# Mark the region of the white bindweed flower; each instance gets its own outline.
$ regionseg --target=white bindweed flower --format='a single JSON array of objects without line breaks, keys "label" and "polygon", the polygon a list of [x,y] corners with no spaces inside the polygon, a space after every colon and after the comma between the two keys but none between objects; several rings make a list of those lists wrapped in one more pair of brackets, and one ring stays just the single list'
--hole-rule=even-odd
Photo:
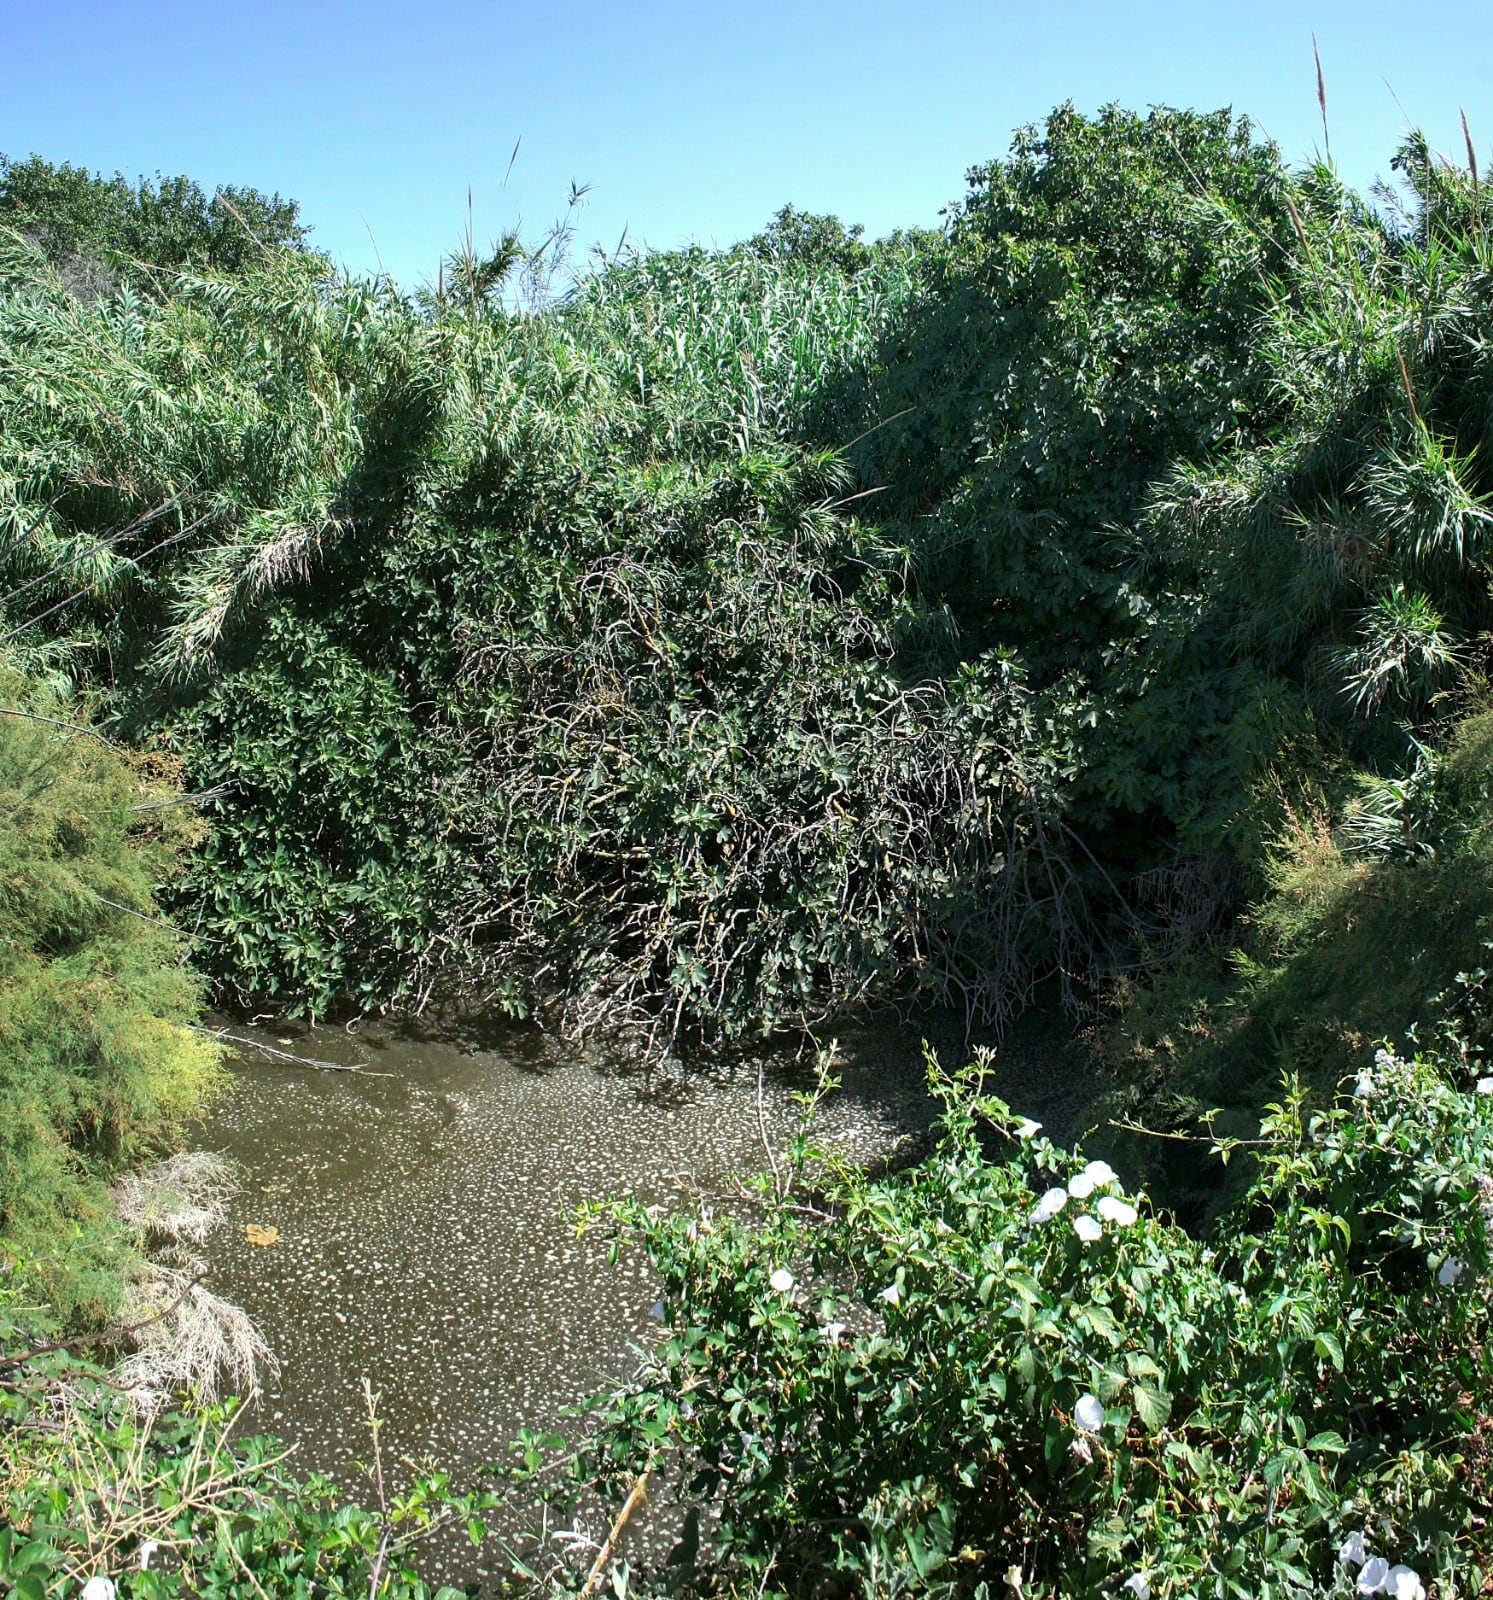
[{"label": "white bindweed flower", "polygon": [[1354,1091],[1355,1097],[1360,1098],[1368,1098],[1373,1096],[1377,1091],[1372,1073],[1366,1069],[1358,1075]]},{"label": "white bindweed flower", "polygon": [[1443,1286],[1449,1286],[1455,1283],[1464,1270],[1465,1265],[1459,1257],[1450,1256],[1441,1264],[1437,1275],[1439,1284]]},{"label": "white bindweed flower", "polygon": [[1079,1172],[1068,1182],[1067,1191],[1072,1198],[1083,1200],[1088,1199],[1096,1186],[1093,1179],[1085,1172]]},{"label": "white bindweed flower", "polygon": [[649,1318],[661,1322],[666,1319],[666,1309],[662,1300],[656,1300],[650,1307],[647,1314]]},{"label": "white bindweed flower", "polygon": [[83,1586],[81,1600],[115,1600],[116,1592],[116,1583],[111,1579],[102,1575],[95,1575]]},{"label": "white bindweed flower", "polygon": [[1091,1215],[1084,1214],[1074,1219],[1073,1228],[1079,1239],[1086,1243],[1095,1243],[1103,1236],[1102,1224]]},{"label": "white bindweed flower", "polygon": [[832,1321],[825,1324],[823,1328],[823,1335],[827,1343],[838,1346],[846,1330],[846,1324],[838,1321]]},{"label": "white bindweed flower", "polygon": [[1016,1137],[1024,1140],[1032,1138],[1044,1127],[1042,1123],[1026,1117],[1017,1126],[1015,1131]]},{"label": "white bindweed flower", "polygon": [[1105,1414],[1103,1405],[1095,1395],[1086,1392],[1077,1402],[1074,1411],[1074,1424],[1080,1430],[1087,1433],[1098,1433],[1104,1424]]},{"label": "white bindweed flower", "polygon": [[1478,1079],[1475,1086],[1475,1093],[1479,1095],[1493,1095],[1493,1076],[1486,1076]]},{"label": "white bindweed flower", "polygon": [[1066,1189],[1055,1187],[1046,1191],[1041,1197],[1031,1214],[1033,1220],[1040,1221],[1050,1219],[1063,1209],[1067,1202],[1068,1194]]},{"label": "white bindweed flower", "polygon": [[1384,1592],[1385,1584],[1389,1569],[1389,1564],[1383,1557],[1373,1557],[1362,1567],[1356,1587],[1358,1594],[1376,1594]]},{"label": "white bindweed flower", "polygon": [[1084,1175],[1096,1186],[1116,1184],[1117,1178],[1113,1168],[1106,1162],[1102,1160],[1094,1160],[1087,1163],[1084,1169]]},{"label": "white bindweed flower", "polygon": [[1149,1582],[1149,1573],[1145,1571],[1138,1571],[1125,1581],[1122,1588],[1132,1591],[1137,1600],[1151,1600],[1151,1588]]},{"label": "white bindweed flower", "polygon": [[895,1282],[880,1291],[879,1298],[893,1306],[900,1306],[901,1294],[898,1286]]},{"label": "white bindweed flower", "polygon": [[1107,1221],[1126,1227],[1133,1225],[1138,1219],[1138,1212],[1135,1206],[1115,1197],[1106,1195],[1099,1199],[1096,1208],[1100,1217]]},{"label": "white bindweed flower", "polygon": [[160,1541],[155,1539],[147,1539],[141,1542],[137,1552],[139,1566],[142,1571],[148,1570],[150,1562],[155,1553],[160,1547]]},{"label": "white bindweed flower", "polygon": [[779,1268],[774,1271],[769,1280],[770,1288],[779,1293],[790,1293],[795,1286],[795,1280],[791,1272],[785,1268]]},{"label": "white bindweed flower", "polygon": [[1363,1533],[1355,1531],[1341,1545],[1338,1552],[1338,1559],[1341,1564],[1348,1565],[1362,1566],[1368,1559]]},{"label": "white bindweed flower", "polygon": [[1397,1564],[1389,1569],[1385,1579],[1384,1592],[1398,1600],[1425,1600],[1425,1590],[1418,1573],[1405,1564]]}]

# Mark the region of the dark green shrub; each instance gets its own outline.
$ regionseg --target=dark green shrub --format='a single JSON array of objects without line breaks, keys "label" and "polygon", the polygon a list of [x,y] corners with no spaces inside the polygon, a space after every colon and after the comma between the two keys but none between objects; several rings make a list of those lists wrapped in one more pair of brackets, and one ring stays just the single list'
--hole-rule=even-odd
[{"label": "dark green shrub", "polygon": [[1344,1101],[1312,1113],[1295,1090],[1264,1121],[1251,1191],[1208,1248],[1125,1197],[1110,1171],[1022,1133],[1001,1102],[979,1096],[980,1074],[939,1085],[948,1102],[942,1145],[924,1165],[886,1179],[843,1173],[813,1202],[764,1195],[761,1215],[748,1223],[717,1211],[667,1217],[629,1203],[608,1213],[621,1232],[644,1243],[664,1281],[665,1329],[639,1381],[597,1402],[594,1439],[576,1469],[626,1486],[645,1470],[672,1477],[698,1521],[698,1545],[657,1592],[986,1596],[1003,1592],[1084,1596],[1145,1588],[1157,1595],[1276,1597],[1347,1593],[1357,1573],[1337,1557],[1349,1533],[1362,1532],[1371,1554],[1411,1565],[1444,1596],[1476,1594],[1492,1553],[1486,1544],[1488,1346],[1493,1094],[1476,1092],[1457,1060],[1403,1062],[1384,1052]]}]

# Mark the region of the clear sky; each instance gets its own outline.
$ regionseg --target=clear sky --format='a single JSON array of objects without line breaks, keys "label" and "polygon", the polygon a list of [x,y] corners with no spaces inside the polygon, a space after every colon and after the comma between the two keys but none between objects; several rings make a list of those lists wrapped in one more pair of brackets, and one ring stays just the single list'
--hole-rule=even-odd
[{"label": "clear sky", "polygon": [[692,239],[726,244],[758,230],[785,202],[864,223],[873,236],[903,225],[933,225],[973,164],[1004,153],[1012,130],[1068,98],[1088,112],[1107,102],[1233,107],[1258,121],[1294,163],[1322,147],[1311,45],[1315,30],[1325,72],[1332,152],[1347,179],[1361,187],[1385,172],[1407,117],[1461,160],[1460,111],[1465,109],[1485,174],[1493,162],[1493,5],[1452,0],[1425,9],[1387,0],[1215,3],[1181,0],[856,0],[629,1],[365,0],[355,5],[319,0],[48,0],[4,0],[0,151],[141,174],[186,172],[204,185],[244,183],[298,198],[317,244],[358,271],[382,265],[409,288],[428,276],[465,230],[469,184],[478,245],[518,222],[535,238],[564,207],[571,182],[592,185],[580,217],[581,243],[674,245]]}]

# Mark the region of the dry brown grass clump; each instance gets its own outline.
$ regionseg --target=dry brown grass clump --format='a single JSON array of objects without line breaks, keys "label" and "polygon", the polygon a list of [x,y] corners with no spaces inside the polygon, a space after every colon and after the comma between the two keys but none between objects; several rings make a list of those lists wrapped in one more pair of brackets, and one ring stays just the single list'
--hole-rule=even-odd
[{"label": "dry brown grass clump", "polygon": [[238,1186],[238,1174],[231,1161],[211,1151],[184,1151],[138,1172],[126,1173],[114,1184],[113,1195],[119,1218],[148,1238],[200,1244],[223,1219],[227,1202]]},{"label": "dry brown grass clump", "polygon": [[134,1348],[112,1375],[139,1411],[158,1411],[176,1392],[185,1391],[198,1401],[213,1401],[225,1385],[241,1397],[258,1393],[261,1371],[278,1372],[277,1358],[246,1312],[202,1286],[209,1264],[186,1247],[202,1243],[223,1219],[228,1201],[239,1185],[235,1164],[213,1151],[185,1151],[118,1180],[113,1191],[118,1214],[154,1252],[134,1264],[127,1278],[117,1320]]},{"label": "dry brown grass clump", "polygon": [[140,1411],[155,1411],[183,1389],[198,1401],[212,1402],[225,1386],[241,1397],[258,1394],[261,1372],[278,1373],[278,1363],[268,1343],[244,1311],[202,1286],[207,1263],[177,1247],[138,1265],[127,1282],[120,1317],[136,1348],[119,1364],[113,1375]]}]

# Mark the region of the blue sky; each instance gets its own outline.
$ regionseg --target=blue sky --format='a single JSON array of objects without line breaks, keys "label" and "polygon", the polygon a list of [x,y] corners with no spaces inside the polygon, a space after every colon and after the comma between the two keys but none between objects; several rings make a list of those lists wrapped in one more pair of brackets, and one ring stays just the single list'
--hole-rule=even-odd
[{"label": "blue sky", "polygon": [[[565,0],[542,4],[449,0],[220,4],[7,0],[0,149],[137,175],[158,170],[276,190],[299,199],[316,243],[357,271],[381,265],[408,287],[429,276],[464,233],[470,184],[478,244],[518,222],[536,238],[564,207],[571,181],[592,186],[580,215],[580,242],[676,244],[692,239],[727,243],[758,230],[782,203],[837,213],[879,235],[899,225],[934,225],[942,206],[962,193],[965,169],[1005,151],[1012,130],[1068,98],[1088,112],[1107,102],[1233,107],[1254,117],[1295,162],[1321,148],[1311,37],[1315,30],[1326,76],[1332,152],[1345,176],[1360,187],[1384,173],[1407,116],[1460,159],[1465,109],[1485,172],[1493,161],[1493,7],[1454,0],[1426,10],[1374,0],[1218,5],[1081,0],[749,3]],[[502,178],[517,140],[522,144],[506,188]]]}]

